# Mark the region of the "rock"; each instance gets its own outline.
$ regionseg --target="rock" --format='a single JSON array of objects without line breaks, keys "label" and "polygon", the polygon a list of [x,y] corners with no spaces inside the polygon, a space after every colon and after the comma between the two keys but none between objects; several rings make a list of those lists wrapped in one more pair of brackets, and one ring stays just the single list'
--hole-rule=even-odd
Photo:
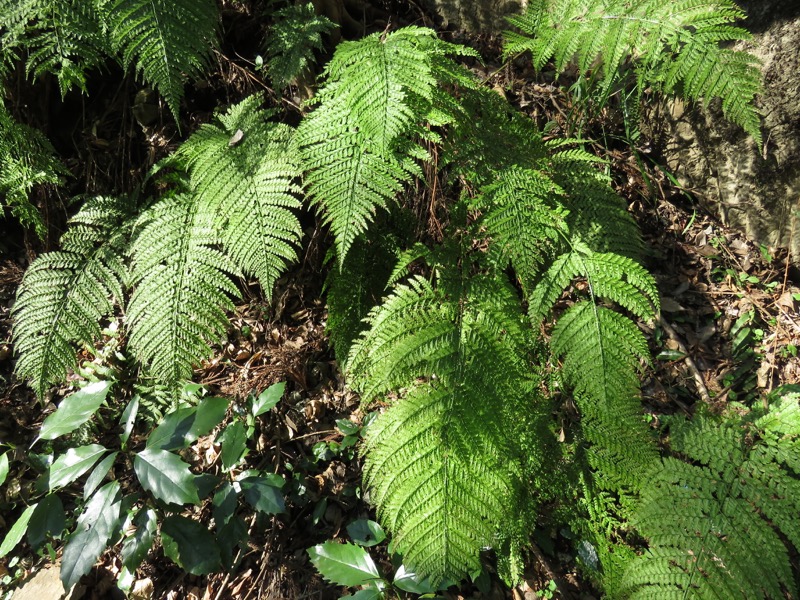
[{"label": "rock", "polygon": [[654,140],[656,150],[681,184],[695,195],[706,210],[718,216],[724,224],[740,229],[755,241],[772,246],[789,247],[795,263],[800,264],[800,78],[798,74],[800,67],[800,4],[795,0],[739,0],[749,17],[743,25],[755,36],[751,42],[737,44],[736,49],[749,50],[763,62],[764,92],[758,100],[763,116],[764,146],[758,147],[753,139],[736,126],[724,121],[717,101],[707,108],[686,105],[680,100],[665,101],[645,112],[642,131]]}]

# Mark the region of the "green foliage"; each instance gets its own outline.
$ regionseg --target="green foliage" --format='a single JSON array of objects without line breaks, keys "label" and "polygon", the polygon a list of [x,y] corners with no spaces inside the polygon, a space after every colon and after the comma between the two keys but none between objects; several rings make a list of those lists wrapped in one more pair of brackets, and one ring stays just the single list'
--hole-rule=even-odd
[{"label": "green foliage", "polygon": [[267,72],[277,88],[286,88],[293,80],[302,75],[313,60],[313,50],[322,48],[322,36],[333,30],[335,26],[327,17],[315,15],[313,3],[293,4],[274,13],[276,20],[271,27],[265,43],[265,49],[269,57]]},{"label": "green foliage", "polygon": [[298,197],[302,191],[296,183],[301,174],[291,128],[287,126],[266,121],[272,113],[258,109],[262,99],[255,95],[230,108],[228,112],[219,116],[219,125],[204,125],[182,145],[179,154],[188,164],[191,184],[199,196],[200,208],[204,213],[216,214],[215,222],[225,251],[241,271],[258,279],[267,297],[271,295],[274,282],[295,259],[302,232],[295,210],[301,206]]},{"label": "green foliage", "polygon": [[419,276],[395,287],[393,292],[368,318],[370,328],[353,347],[349,361],[351,379],[366,401],[402,390],[401,397],[369,427],[366,440],[365,485],[382,521],[393,532],[395,545],[408,564],[437,582],[478,570],[480,549],[497,541],[500,528],[513,536],[525,490],[523,450],[516,445],[526,438],[513,433],[528,424],[521,416],[530,410],[535,388],[526,360],[528,338],[516,295],[506,282],[487,276],[468,277],[443,267],[437,271],[436,286]]},{"label": "green foliage", "polygon": [[227,327],[228,321],[224,309],[232,310],[234,306],[226,294],[237,295],[238,290],[229,276],[237,271],[230,259],[215,247],[218,239],[213,222],[214,214],[206,211],[196,195],[185,193],[165,198],[145,211],[139,219],[136,236],[131,245],[133,293],[127,308],[128,327],[131,333],[129,343],[134,354],[164,383],[177,386],[180,382],[191,377],[192,366],[211,353],[209,342],[219,340]]},{"label": "green foliage", "polygon": [[62,250],[40,255],[27,270],[18,290],[17,300],[13,308],[15,349],[19,356],[15,372],[31,381],[40,399],[50,385],[62,380],[68,371],[76,366],[74,343],[92,345],[101,336],[100,321],[113,315],[113,303],[123,298],[122,283],[126,276],[126,269],[119,256],[124,247],[126,229],[130,227],[128,199],[97,197],[89,200],[71,222],[72,226],[62,238]]},{"label": "green foliage", "polygon": [[29,200],[29,195],[35,186],[46,184],[55,185],[62,183],[67,171],[56,157],[55,152],[50,143],[40,131],[15,121],[7,111],[6,107],[0,101],[0,196],[2,203],[21,224],[27,227],[32,227],[40,238],[45,238],[45,224],[39,212]]},{"label": "green foliage", "polygon": [[677,418],[670,422],[670,447],[677,456],[666,457],[653,468],[642,491],[642,503],[633,520],[650,544],[649,550],[630,565],[624,579],[626,596],[633,598],[705,598],[711,596],[722,598],[782,598],[786,589],[794,596],[797,585],[790,560],[800,545],[800,527],[797,516],[800,506],[798,447],[800,443],[800,395],[790,394],[782,399],[765,415],[751,423],[733,418],[722,422],[707,416],[697,416],[690,422]]},{"label": "green foliage", "polygon": [[427,135],[420,126],[422,121],[434,122],[448,119],[442,112],[446,99],[437,86],[459,76],[465,83],[470,81],[447,56],[468,53],[467,49],[439,41],[430,29],[409,27],[384,35],[374,34],[356,42],[342,42],[325,70],[326,82],[314,100],[318,107],[301,124],[298,130],[298,141],[306,172],[305,184],[312,203],[324,212],[323,220],[333,231],[340,267],[358,235],[365,232],[377,208],[384,208],[413,177],[423,175],[416,160],[427,158],[427,153],[412,137]]},{"label": "green foliage", "polygon": [[216,44],[219,15],[215,0],[110,0],[107,5],[110,42],[115,49],[122,52],[123,65],[127,68],[133,64],[146,81],[161,93],[174,116],[178,119],[180,102],[183,96],[184,75],[193,76],[200,74],[209,61],[212,50]]},{"label": "green foliage", "polygon": [[751,38],[747,31],[732,24],[746,16],[731,0],[679,0],[675,2],[648,0],[633,3],[622,0],[537,0],[529,2],[525,14],[509,19],[523,33],[505,32],[505,55],[530,52],[534,67],[540,71],[552,58],[557,72],[564,72],[569,64],[575,63],[580,74],[599,86],[602,98],[606,98],[629,80],[629,75],[635,77],[637,95],[649,86],[668,94],[677,93],[691,100],[722,98],[722,111],[728,119],[739,125],[759,143],[761,139],[759,114],[753,105],[753,99],[761,87],[757,60],[750,54],[721,47],[722,43]]},{"label": "green foliage", "polygon": [[16,54],[16,49],[24,49],[27,54],[26,66],[28,73],[38,77],[47,73],[56,74],[62,97],[75,86],[86,93],[86,72],[102,64],[107,48],[106,40],[101,28],[100,19],[93,2],[82,0],[27,0],[20,2],[13,0],[1,0],[0,5],[0,27],[3,31],[0,37],[4,44],[4,52]]}]

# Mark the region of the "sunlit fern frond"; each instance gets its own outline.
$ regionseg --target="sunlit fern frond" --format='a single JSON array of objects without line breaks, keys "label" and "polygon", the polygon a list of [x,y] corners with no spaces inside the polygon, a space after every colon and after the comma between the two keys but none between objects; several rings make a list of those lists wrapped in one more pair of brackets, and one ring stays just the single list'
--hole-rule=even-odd
[{"label": "sunlit fern frond", "polygon": [[525,479],[518,444],[521,438],[509,432],[521,422],[510,417],[521,412],[536,394],[526,360],[528,340],[517,296],[505,281],[486,276],[477,276],[464,283],[456,274],[442,273],[436,286],[419,276],[395,287],[393,293],[368,317],[369,328],[353,347],[348,364],[352,380],[366,400],[396,393],[400,395],[369,429],[366,442],[365,482],[371,501],[377,505],[379,518],[391,531],[397,548],[408,565],[436,581],[446,578],[458,579],[478,568],[481,548],[499,545],[502,531],[508,536],[518,523]]},{"label": "sunlit fern frond", "polygon": [[510,19],[510,23],[522,32],[506,32],[504,52],[508,56],[530,51],[534,67],[540,71],[551,58],[558,72],[563,72],[569,64],[577,64],[581,76],[597,81],[603,99],[632,79],[639,94],[649,85],[666,93],[677,93],[690,100],[721,98],[724,116],[761,142],[760,117],[752,101],[762,86],[757,59],[751,54],[721,46],[725,43],[750,39],[748,32],[732,24],[745,17],[745,13],[731,0],[678,0],[671,2],[648,0],[632,3],[625,0],[537,0],[530,3],[523,14]]},{"label": "sunlit fern frond", "polygon": [[271,294],[274,282],[285,270],[287,264],[295,260],[301,236],[301,228],[296,211],[301,207],[298,198],[302,191],[299,186],[300,170],[292,129],[285,125],[268,122],[270,113],[259,108],[262,102],[261,96],[251,96],[218,117],[218,123],[204,125],[181,146],[178,154],[188,162],[191,186],[204,204],[202,211],[218,215],[216,220],[225,251],[244,274],[257,277],[268,298]]},{"label": "sunlit fern frond", "polygon": [[62,250],[40,255],[27,270],[18,290],[17,299],[12,311],[14,347],[19,356],[16,367],[17,374],[29,380],[40,399],[49,386],[64,379],[68,371],[76,367],[76,344],[94,344],[101,336],[100,321],[114,314],[114,305],[123,301],[123,283],[126,277],[122,258],[131,224],[130,202],[125,198],[90,198],[71,222],[70,228],[62,239]]},{"label": "sunlit fern frond", "polygon": [[800,396],[791,393],[773,406],[767,414],[751,424],[739,423],[735,417],[724,422],[705,416],[696,416],[690,424],[682,419],[671,420],[670,446],[675,456],[664,458],[650,472],[643,485],[641,506],[635,516],[635,524],[649,542],[649,549],[629,566],[624,579],[624,598],[773,598],[796,597],[798,590],[792,561],[800,545],[800,477],[798,456],[800,451]]},{"label": "sunlit fern frond", "polygon": [[229,259],[216,248],[219,241],[213,223],[214,216],[202,210],[203,204],[195,195],[184,193],[164,197],[141,215],[131,247],[133,293],[127,307],[127,326],[129,333],[129,345],[135,355],[161,382],[173,386],[191,377],[192,367],[211,354],[210,344],[219,340],[229,325],[225,309],[233,310],[229,296],[238,296],[238,291],[230,276],[237,271]]}]

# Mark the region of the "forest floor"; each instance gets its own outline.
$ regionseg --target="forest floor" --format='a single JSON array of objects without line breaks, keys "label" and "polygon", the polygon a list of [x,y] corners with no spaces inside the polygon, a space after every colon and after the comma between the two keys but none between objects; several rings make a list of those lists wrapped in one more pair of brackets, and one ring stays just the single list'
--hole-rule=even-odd
[{"label": "forest floor", "polygon": [[[334,599],[344,591],[323,581],[310,562],[305,549],[326,540],[347,537],[346,527],[356,519],[376,516],[360,497],[360,460],[352,448],[337,448],[344,436],[337,419],[361,424],[369,410],[346,388],[326,336],[326,308],[321,295],[327,234],[313,220],[306,229],[305,253],[291,272],[279,281],[271,301],[266,302],[260,289],[242,281],[246,301],[235,308],[227,341],[195,372],[195,381],[207,385],[211,393],[239,400],[278,381],[288,382],[283,401],[263,419],[248,461],[254,467],[269,468],[296,482],[288,513],[264,520],[253,514],[247,519],[251,540],[235,571],[200,577],[189,575],[154,553],[138,572],[133,599],[166,598],[171,600]],[[626,199],[652,252],[647,265],[657,279],[662,298],[662,320],[645,330],[655,358],[643,386],[643,406],[656,425],[659,415],[681,412],[692,414],[702,402],[717,411],[723,405],[758,397],[784,384],[800,384],[800,281],[784,250],[761,246],[728,229],[698,207],[659,170],[625,147],[606,149],[596,148],[609,161],[618,191]],[[7,234],[0,248],[0,439],[27,449],[63,389],[56,390],[43,408],[26,385],[14,377],[9,314],[24,268],[41,248],[6,221]],[[79,182],[96,181],[89,189],[103,189],[102,179],[123,183],[134,176],[119,164],[136,156],[150,162],[166,154],[175,136],[174,126],[165,123],[143,128],[126,116],[103,121],[112,108],[87,105],[84,125],[95,115],[96,123],[86,144],[95,150],[90,164],[76,165],[77,151],[66,157]],[[591,599],[593,591],[582,586],[574,558],[556,542],[553,552],[531,556],[525,583],[510,591],[496,581],[487,597],[468,587],[447,592],[448,599],[476,597],[532,599],[555,578],[564,597]],[[525,66],[493,64],[490,59],[481,72],[496,89],[537,120],[553,120],[561,127],[570,110],[564,93],[553,84],[542,85]],[[118,554],[109,552],[69,598],[117,598],[114,582],[121,566]],[[236,71],[236,64],[222,57],[211,87],[231,95],[251,89],[252,83]],[[17,582],[33,582],[45,572],[51,558],[31,554],[19,561]],[[197,87],[186,95],[193,123],[207,121],[208,89]],[[23,486],[26,474],[13,472],[0,498],[1,510]],[[210,438],[192,460],[214,464],[218,451]],[[105,157],[107,145],[129,149],[118,164]],[[379,566],[389,567],[385,547],[372,552]],[[0,533],[17,516],[0,511]],[[474,40],[486,57],[491,42]],[[14,566],[0,560],[0,578]],[[129,88],[116,95],[130,98]]]}]

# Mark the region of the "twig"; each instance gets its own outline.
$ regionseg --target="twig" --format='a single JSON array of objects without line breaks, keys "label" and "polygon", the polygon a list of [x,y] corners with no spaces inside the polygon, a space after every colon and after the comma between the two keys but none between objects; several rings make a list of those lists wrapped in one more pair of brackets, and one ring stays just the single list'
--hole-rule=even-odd
[{"label": "twig", "polygon": [[662,316],[658,316],[658,322],[663,330],[667,333],[668,337],[676,343],[681,353],[685,355],[684,359],[689,369],[692,374],[696,384],[697,390],[705,403],[710,404],[712,400],[704,381],[703,377],[696,364],[691,357],[687,349],[683,343],[679,338],[675,330],[667,322]]},{"label": "twig", "polygon": [[551,567],[548,561],[536,544],[532,543],[530,547],[534,555],[544,570],[547,577],[555,583],[556,590],[561,598],[566,599],[571,597],[571,594],[567,594],[566,590],[566,586],[559,576],[555,572]]}]

